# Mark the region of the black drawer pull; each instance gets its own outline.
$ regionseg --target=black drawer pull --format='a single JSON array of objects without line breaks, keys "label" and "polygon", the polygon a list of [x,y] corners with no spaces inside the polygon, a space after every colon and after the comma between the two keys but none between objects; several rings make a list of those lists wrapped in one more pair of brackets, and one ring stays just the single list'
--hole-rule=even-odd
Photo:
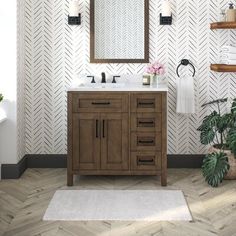
[{"label": "black drawer pull", "polygon": [[139,165],[153,165],[155,163],[153,158],[151,159],[145,159],[147,160],[143,159],[143,160],[138,158],[137,163]]},{"label": "black drawer pull", "polygon": [[142,140],[137,141],[142,144],[153,144],[154,142],[154,140],[146,140],[144,141]]},{"label": "black drawer pull", "polygon": [[154,104],[154,102],[145,102],[147,103],[143,102],[139,102],[138,105],[142,106],[140,105],[149,106],[153,106]]},{"label": "black drawer pull", "polygon": [[139,124],[144,124],[153,125],[154,123],[154,121],[139,121]]},{"label": "black drawer pull", "polygon": [[92,102],[92,105],[110,105],[110,102]]}]

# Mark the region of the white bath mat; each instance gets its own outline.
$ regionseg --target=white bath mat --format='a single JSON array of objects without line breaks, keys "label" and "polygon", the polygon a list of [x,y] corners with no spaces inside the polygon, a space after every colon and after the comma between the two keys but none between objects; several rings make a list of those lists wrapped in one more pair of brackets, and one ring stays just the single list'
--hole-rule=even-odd
[{"label": "white bath mat", "polygon": [[80,221],[101,220],[138,221],[191,221],[192,218],[182,191],[164,190],[166,191],[160,190],[58,190],[54,195],[47,209],[43,219],[53,221]]}]

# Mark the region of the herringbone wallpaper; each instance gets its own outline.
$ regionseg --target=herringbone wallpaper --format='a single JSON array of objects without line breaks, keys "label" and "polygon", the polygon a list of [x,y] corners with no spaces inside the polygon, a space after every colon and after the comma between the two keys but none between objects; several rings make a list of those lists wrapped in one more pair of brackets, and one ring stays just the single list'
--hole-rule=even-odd
[{"label": "herringbone wallpaper", "polygon": [[[66,89],[70,85],[74,74],[97,74],[103,71],[112,74],[138,74],[143,73],[145,64],[89,64],[89,0],[79,1],[82,15],[82,26],[68,26],[67,17],[69,0],[25,0],[25,25],[24,29],[25,49],[25,80],[24,84],[25,102],[25,133],[26,153],[41,154],[49,154],[66,153],[67,149],[66,144],[67,123],[66,112]],[[150,61],[157,59],[166,65],[169,82],[168,121],[168,154],[198,154],[203,153],[207,150],[199,143],[199,135],[196,129],[208,111],[200,106],[205,102],[218,97],[236,96],[236,74],[230,73],[214,73],[209,70],[210,62],[218,62],[220,46],[226,43],[236,43],[236,31],[224,30],[210,31],[209,23],[218,20],[220,9],[226,7],[228,0],[172,0],[173,26],[159,26],[159,15],[161,7],[161,0],[150,0]],[[176,114],[175,110],[176,94],[175,84],[176,78],[175,70],[181,58],[190,58],[195,65],[197,72],[195,79],[196,105],[196,114],[188,117]]]}]

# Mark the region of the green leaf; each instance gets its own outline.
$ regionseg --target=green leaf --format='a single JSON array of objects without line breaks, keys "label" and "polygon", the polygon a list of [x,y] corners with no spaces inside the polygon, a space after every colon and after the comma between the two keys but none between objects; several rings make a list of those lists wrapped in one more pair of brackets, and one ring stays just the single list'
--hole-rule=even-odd
[{"label": "green leaf", "polygon": [[216,126],[216,124],[219,118],[219,114],[215,111],[214,110],[211,114],[205,117],[204,118],[202,124],[202,125],[196,130],[201,131],[212,128],[215,126]]},{"label": "green leaf", "polygon": [[227,144],[232,153],[233,153],[236,159],[236,128],[234,125],[234,127],[230,129],[227,137]]},{"label": "green leaf", "polygon": [[204,176],[207,183],[213,187],[216,187],[222,182],[225,175],[228,171],[230,167],[229,167],[227,155],[223,152],[219,152],[221,153],[213,153],[209,154],[204,158],[202,167],[203,175]]},{"label": "green leaf", "polygon": [[231,109],[231,112],[234,114],[236,114],[236,97],[233,101]]},{"label": "green leaf", "polygon": [[4,95],[0,94],[0,103],[3,99],[3,96]]},{"label": "green leaf", "polygon": [[217,128],[216,127],[218,122],[220,118],[219,114],[215,111],[212,112],[212,113],[204,118],[203,121],[202,125],[197,129],[200,131],[201,131],[200,136],[200,140],[202,144],[206,145],[214,141],[215,135],[216,137],[216,132]]},{"label": "green leaf", "polygon": [[232,116],[231,114],[225,114],[220,117],[219,118],[216,125],[217,127],[217,131],[221,134],[225,131],[231,126]]},{"label": "green leaf", "polygon": [[200,135],[200,141],[202,144],[207,145],[211,143],[211,141],[212,143],[215,137],[215,131],[212,129],[208,129],[210,130],[203,130]]}]

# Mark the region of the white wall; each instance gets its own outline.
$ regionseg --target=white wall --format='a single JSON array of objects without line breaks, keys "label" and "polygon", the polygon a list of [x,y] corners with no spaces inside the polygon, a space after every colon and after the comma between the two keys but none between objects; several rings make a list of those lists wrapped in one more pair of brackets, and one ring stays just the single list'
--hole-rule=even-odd
[{"label": "white wall", "polygon": [[1,105],[5,111],[7,115],[7,120],[0,124],[0,163],[14,164],[18,162],[17,149],[17,4],[16,0],[12,1],[1,1],[0,14],[0,27],[1,31],[0,42],[0,93],[3,93],[4,97],[4,101]]}]

